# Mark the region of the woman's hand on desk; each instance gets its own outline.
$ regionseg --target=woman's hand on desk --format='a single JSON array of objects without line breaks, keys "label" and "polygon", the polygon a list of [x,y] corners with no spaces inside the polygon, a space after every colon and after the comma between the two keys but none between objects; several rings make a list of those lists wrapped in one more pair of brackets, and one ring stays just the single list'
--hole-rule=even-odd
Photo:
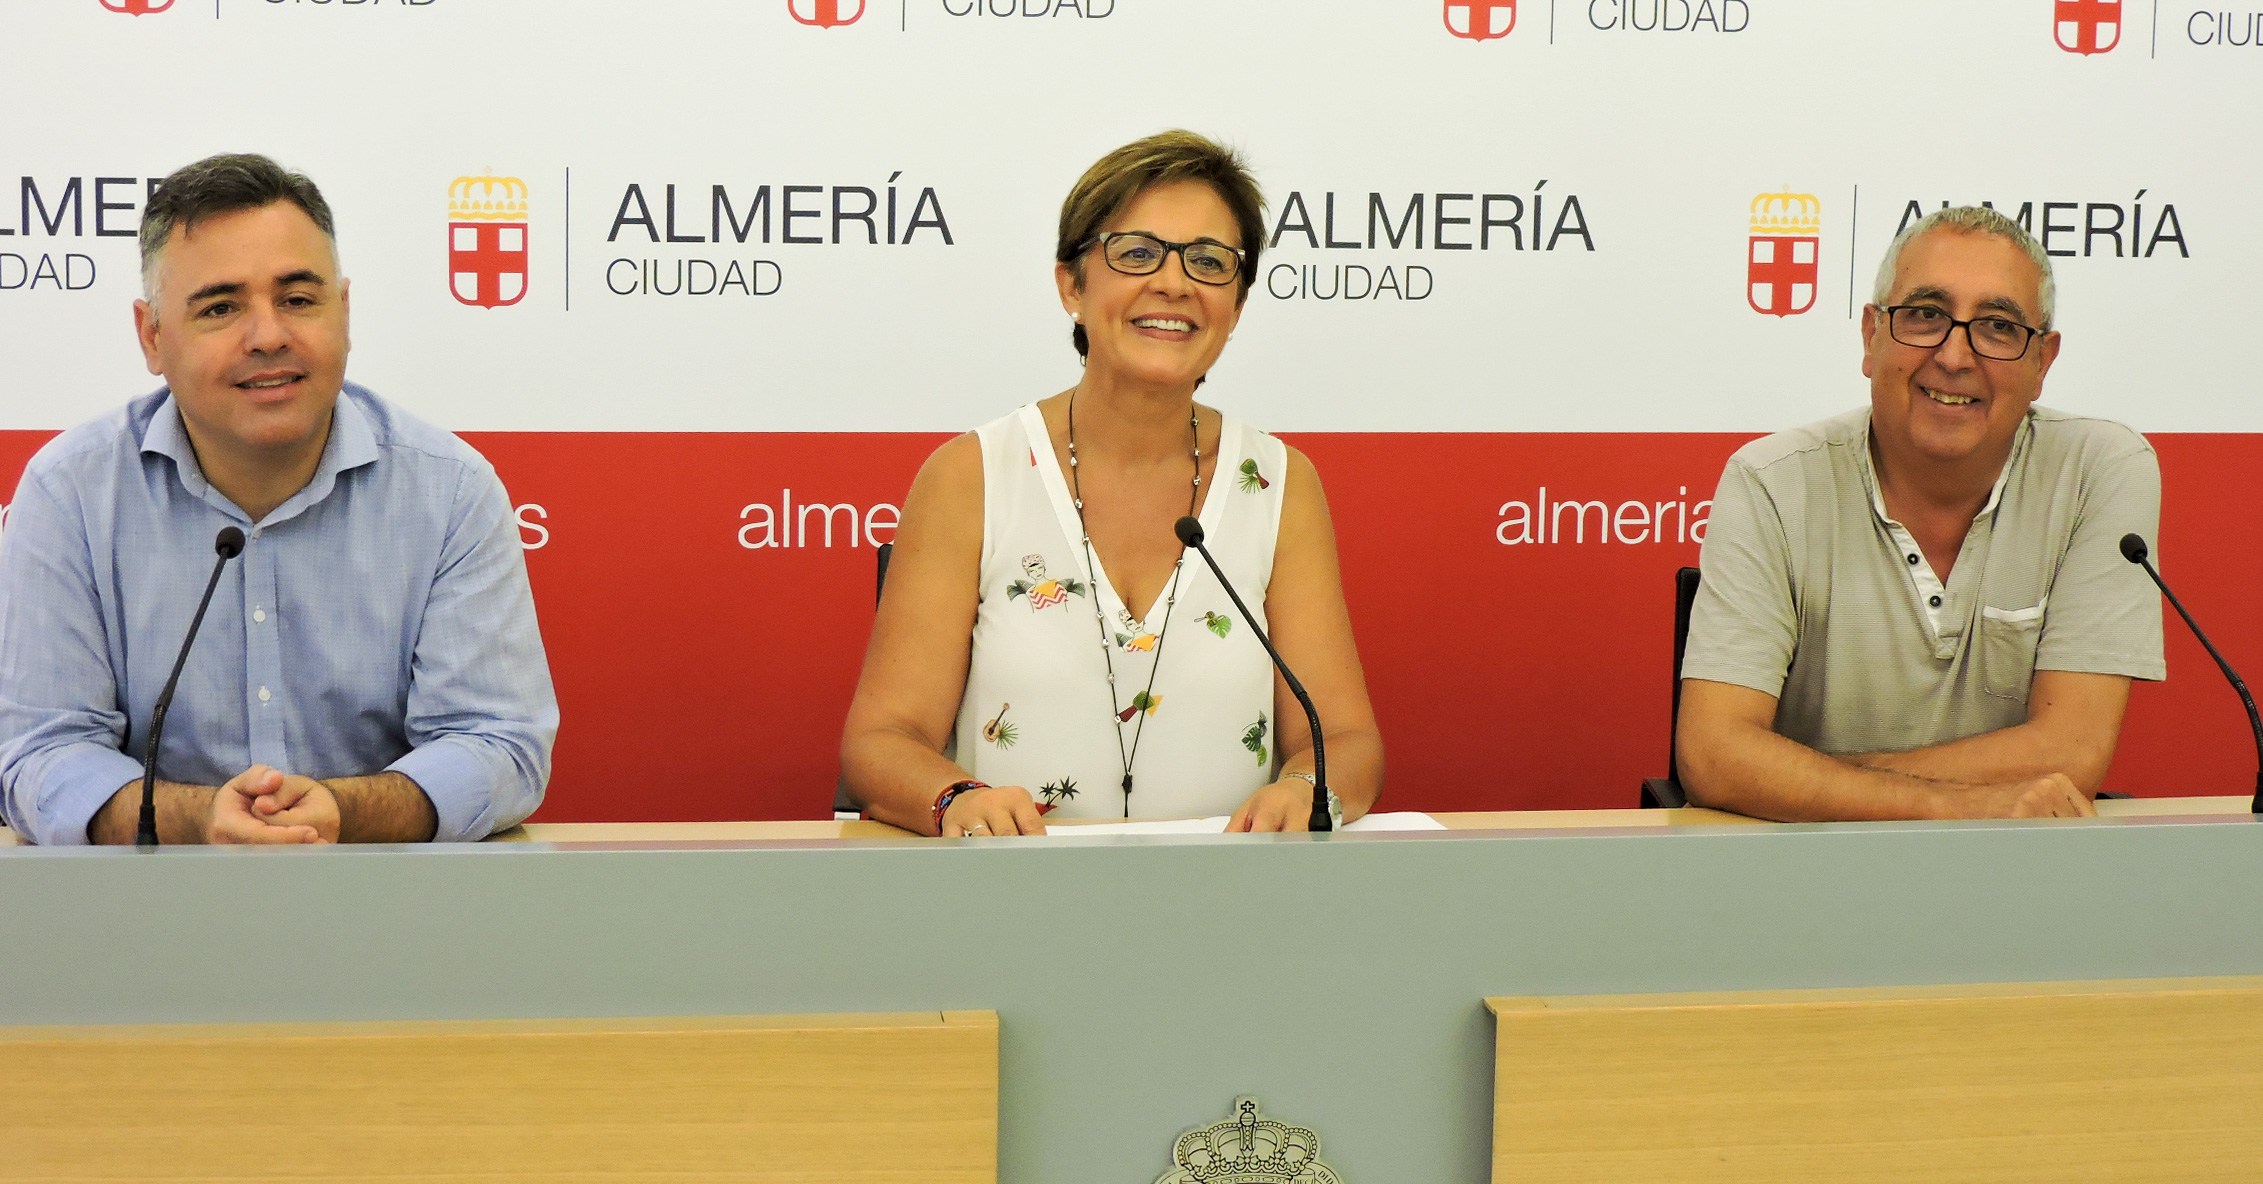
[{"label": "woman's hand on desk", "polygon": [[944,815],[941,831],[943,837],[982,837],[992,835],[1040,835],[1046,832],[1041,812],[1026,789],[1017,785],[968,790],[953,799]]},{"label": "woman's hand on desk", "polygon": [[1313,786],[1302,778],[1288,778],[1260,788],[1233,814],[1226,828],[1227,833],[1264,833],[1309,830],[1313,799]]}]

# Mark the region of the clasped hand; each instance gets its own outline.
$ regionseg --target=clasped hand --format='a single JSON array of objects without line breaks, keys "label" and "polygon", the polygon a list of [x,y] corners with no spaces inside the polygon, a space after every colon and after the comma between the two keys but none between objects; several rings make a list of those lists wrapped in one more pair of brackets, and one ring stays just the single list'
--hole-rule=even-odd
[{"label": "clasped hand", "polygon": [[325,844],[338,842],[341,824],[339,803],[334,793],[321,782],[302,776],[284,774],[265,765],[254,765],[215,791],[206,828],[206,842],[216,844]]}]

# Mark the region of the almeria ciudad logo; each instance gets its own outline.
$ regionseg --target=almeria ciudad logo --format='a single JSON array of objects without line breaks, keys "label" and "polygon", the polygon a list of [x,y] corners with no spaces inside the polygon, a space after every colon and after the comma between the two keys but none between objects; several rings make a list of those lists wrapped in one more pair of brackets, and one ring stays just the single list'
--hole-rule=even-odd
[{"label": "almeria ciudad logo", "polygon": [[528,230],[529,190],[523,179],[484,175],[457,177],[449,188],[449,266],[451,294],[462,304],[486,308],[517,304],[528,292]]},{"label": "almeria ciudad logo", "polygon": [[2109,52],[2118,45],[2123,27],[2123,0],[2054,0],[2054,32],[2057,43],[2064,51],[2088,56]]},{"label": "almeria ciudad logo", "polygon": [[1446,28],[1454,37],[1482,41],[1505,37],[1513,30],[1516,20],[1516,0],[1445,0],[1443,16]]},{"label": "almeria ciudad logo", "polygon": [[1748,247],[1748,304],[1757,312],[1782,318],[1807,312],[1815,305],[1819,265],[1820,201],[1814,195],[1788,192],[1758,194],[1752,201]]},{"label": "almeria ciudad logo", "polygon": [[821,27],[838,27],[855,23],[865,14],[866,0],[788,0],[789,13],[800,24]]},{"label": "almeria ciudad logo", "polygon": [[112,12],[139,16],[162,13],[171,8],[177,0],[98,0],[103,7]]}]

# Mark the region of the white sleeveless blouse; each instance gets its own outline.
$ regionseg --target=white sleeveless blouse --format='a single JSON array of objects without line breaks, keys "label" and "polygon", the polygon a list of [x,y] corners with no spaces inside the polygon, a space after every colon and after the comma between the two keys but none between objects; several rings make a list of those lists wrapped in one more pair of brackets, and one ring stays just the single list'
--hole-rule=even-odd
[{"label": "white sleeveless blouse", "polygon": [[[1072,497],[1039,410],[1031,404],[978,430],[984,465],[984,524],[978,610],[955,741],[955,761],[990,785],[1022,785],[1057,817],[1196,817],[1228,814],[1277,775],[1272,666],[1263,648],[1197,552],[1186,549],[1174,604],[1168,583],[1153,605],[1130,610],[1088,560]],[[1283,502],[1286,447],[1277,439],[1224,416],[1213,481],[1200,514],[1208,546],[1262,626]],[[1139,738],[1127,804],[1115,711],[1121,711],[1122,754]],[[1114,662],[1115,708],[1111,707],[1108,661]],[[1153,702],[1139,701],[1154,673]]]}]

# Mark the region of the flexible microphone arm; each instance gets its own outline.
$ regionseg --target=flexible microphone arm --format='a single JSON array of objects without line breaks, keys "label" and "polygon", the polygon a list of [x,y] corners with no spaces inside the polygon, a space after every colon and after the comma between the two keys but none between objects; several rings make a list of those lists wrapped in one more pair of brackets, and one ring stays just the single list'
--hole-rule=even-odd
[{"label": "flexible microphone arm", "polygon": [[2230,682],[2245,707],[2257,745],[2258,765],[2255,795],[2251,804],[2251,813],[2263,815],[2263,717],[2259,717],[2255,701],[2239,675],[2210,641],[2149,561],[2149,550],[2145,539],[2137,533],[2124,534],[2120,542],[2120,550],[2126,559],[2143,567],[2170,603],[2182,617]]},{"label": "flexible microphone arm", "polygon": [[1312,808],[1308,824],[1311,831],[1319,832],[1332,831],[1332,820],[1328,810],[1323,733],[1314,703],[1238,594],[1204,544],[1205,532],[1198,518],[1190,515],[1177,520],[1174,531],[1181,543],[1198,551],[1262,645],[1306,715],[1312,738],[1315,763]]},{"label": "flexible microphone arm", "polygon": [[242,530],[232,525],[222,529],[215,538],[216,562],[176,662],[153,710],[150,734],[144,758],[143,790],[136,833],[136,845],[144,850],[158,846],[155,799],[158,754],[166,719],[190,650],[197,635],[226,563],[241,553],[245,542]]}]

